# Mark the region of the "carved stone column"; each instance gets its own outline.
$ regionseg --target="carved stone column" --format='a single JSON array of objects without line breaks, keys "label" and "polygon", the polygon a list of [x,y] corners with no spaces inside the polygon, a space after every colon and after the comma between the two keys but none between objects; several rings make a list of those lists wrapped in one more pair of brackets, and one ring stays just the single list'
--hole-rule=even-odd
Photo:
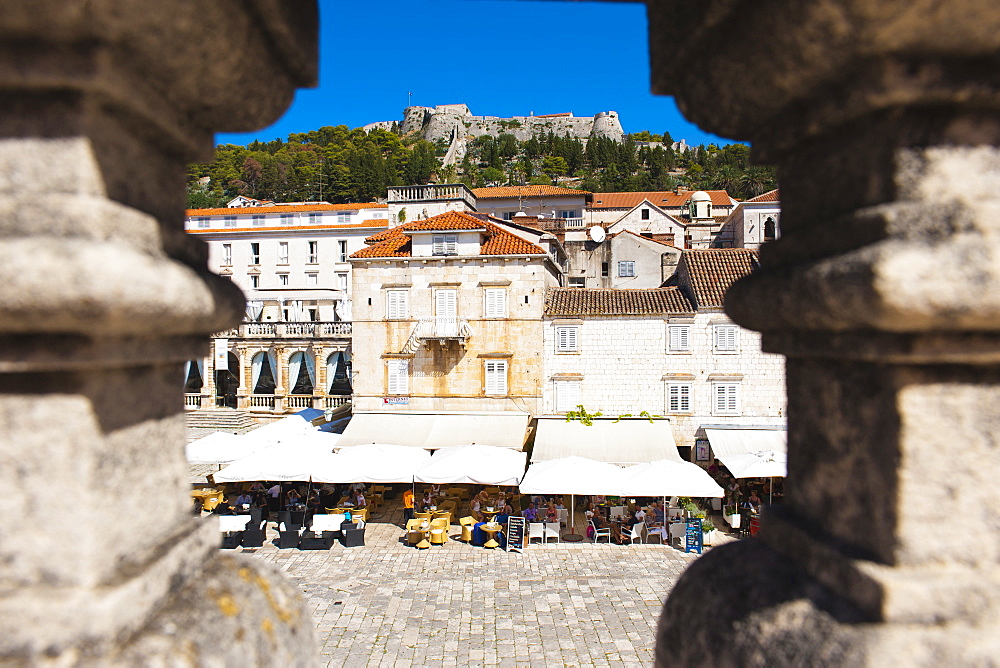
[{"label": "carved stone column", "polygon": [[781,239],[761,249],[761,271],[734,285],[727,298],[727,311],[740,325],[763,332],[764,348],[787,356],[789,466],[786,503],[764,515],[760,537],[714,549],[687,571],[664,606],[657,652],[660,665],[965,665],[995,663],[1000,653],[1000,508],[995,498],[1000,472],[1000,74],[1000,5],[984,0],[840,0],[689,3],[663,0],[649,3],[655,92],[673,94],[688,117],[713,133],[752,141],[757,158],[778,164],[783,213]]},{"label": "carved stone column", "polygon": [[293,587],[259,563],[220,556],[217,527],[190,516],[184,444],[182,364],[206,354],[209,333],[238,324],[244,304],[237,288],[207,271],[205,246],[182,231],[187,161],[211,159],[214,130],[248,130],[273,120],[289,103],[295,86],[312,83],[315,75],[316,9],[313,3],[263,0],[175,3],[115,0],[68,3],[51,0],[11,0],[0,13],[0,249],[0,475],[5,484],[0,544],[0,658],[17,663],[72,665],[143,665],[182,662],[211,665],[305,665],[313,662],[312,624]]}]

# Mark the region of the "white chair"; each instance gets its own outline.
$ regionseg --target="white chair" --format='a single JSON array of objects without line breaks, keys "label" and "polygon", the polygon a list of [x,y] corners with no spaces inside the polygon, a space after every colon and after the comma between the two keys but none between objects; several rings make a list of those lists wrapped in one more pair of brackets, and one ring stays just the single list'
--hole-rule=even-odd
[{"label": "white chair", "polygon": [[532,538],[537,538],[544,542],[545,540],[545,523],[528,523],[528,542],[530,543]]},{"label": "white chair", "polygon": [[624,510],[625,510],[624,506],[612,506],[610,509],[610,518],[620,518],[624,517]]},{"label": "white chair", "polygon": [[562,509],[557,509],[559,523],[563,526],[569,526],[568,519],[569,521],[569,511],[564,508]]},{"label": "white chair", "polygon": [[645,528],[644,523],[639,523],[632,525],[630,532],[627,534],[623,534],[623,539],[629,539],[630,544],[634,544],[637,538],[642,544],[643,538],[642,534]]},{"label": "white chair", "polygon": [[224,533],[239,532],[245,530],[248,523],[251,519],[249,515],[222,515],[218,517],[220,531]]},{"label": "white chair", "polygon": [[600,537],[606,537],[610,545],[612,540],[611,536],[611,532],[610,528],[598,529],[591,519],[588,523],[592,530],[592,534],[593,542],[596,543]]},{"label": "white chair", "polygon": [[310,530],[314,532],[332,531],[333,532],[340,531],[345,516],[342,514],[317,514],[313,516],[312,523]]},{"label": "white chair", "polygon": [[657,524],[646,527],[646,537],[645,542],[648,543],[651,537],[656,537],[658,542],[663,543],[669,543],[669,533],[667,528],[662,525]]},{"label": "white chair", "polygon": [[544,526],[544,531],[545,543],[551,538],[555,538],[556,542],[561,542],[560,537],[560,531],[561,527],[560,522],[547,522]]},{"label": "white chair", "polygon": [[670,544],[673,545],[674,538],[678,538],[680,547],[683,547],[686,531],[686,524],[682,522],[675,523],[672,523],[669,528]]}]

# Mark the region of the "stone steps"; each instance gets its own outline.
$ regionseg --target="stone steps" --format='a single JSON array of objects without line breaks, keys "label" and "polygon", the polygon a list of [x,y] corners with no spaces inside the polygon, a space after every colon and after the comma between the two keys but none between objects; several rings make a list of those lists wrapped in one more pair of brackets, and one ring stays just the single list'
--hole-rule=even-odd
[{"label": "stone steps", "polygon": [[187,437],[189,442],[218,431],[241,434],[257,428],[262,425],[245,412],[238,410],[226,408],[211,408],[186,412]]}]

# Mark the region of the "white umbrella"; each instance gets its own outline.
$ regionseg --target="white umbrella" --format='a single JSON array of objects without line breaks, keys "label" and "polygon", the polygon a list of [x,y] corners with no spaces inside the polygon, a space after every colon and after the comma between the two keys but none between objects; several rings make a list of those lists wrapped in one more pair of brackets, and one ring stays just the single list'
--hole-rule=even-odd
[{"label": "white umbrella", "polygon": [[569,456],[556,459],[532,463],[523,477],[519,488],[522,493],[547,495],[571,493],[571,529],[574,533],[565,538],[578,540],[575,533],[575,495],[621,494],[624,470],[616,465],[576,456]]},{"label": "white umbrella", "polygon": [[724,490],[709,475],[704,469],[690,462],[678,462],[670,460],[660,460],[654,462],[636,465],[624,469],[623,493],[630,496],[664,497],[671,496],[704,497],[724,497]]},{"label": "white umbrella", "polygon": [[525,468],[526,453],[508,448],[471,444],[438,449],[428,463],[414,474],[414,481],[433,484],[518,485]]},{"label": "white umbrella", "polygon": [[762,450],[742,454],[730,455],[725,458],[724,463],[735,478],[785,477],[787,473],[787,453],[776,450]]},{"label": "white umbrella", "polygon": [[300,442],[290,442],[267,447],[235,462],[212,476],[216,482],[232,482],[266,480],[287,481],[310,481],[315,475],[325,473],[335,468],[335,456],[329,443]]},{"label": "white umbrella", "polygon": [[336,460],[343,469],[342,478],[349,474],[357,477],[323,482],[338,482],[393,483],[412,482],[417,471],[429,464],[432,458],[430,452],[421,448],[389,444],[373,443],[341,448],[336,455]]},{"label": "white umbrella", "polygon": [[226,432],[216,432],[187,444],[185,448],[186,458],[190,464],[216,464],[229,463],[242,458],[252,453],[253,449],[251,445],[241,440],[239,436]]}]

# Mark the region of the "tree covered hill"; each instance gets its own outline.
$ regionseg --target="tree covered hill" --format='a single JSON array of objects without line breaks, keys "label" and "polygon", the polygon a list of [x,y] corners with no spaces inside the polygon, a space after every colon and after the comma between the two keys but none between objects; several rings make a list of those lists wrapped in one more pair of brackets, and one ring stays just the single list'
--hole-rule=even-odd
[{"label": "tree covered hill", "polygon": [[369,132],[338,126],[289,135],[287,141],[254,142],[245,147],[230,144],[217,146],[214,162],[189,165],[188,204],[190,209],[220,206],[236,195],[276,201],[366,202],[385,197],[388,186],[461,181],[472,187],[487,185],[554,184],[596,192],[673,190],[678,185],[693,189],[724,189],[739,199],[752,197],[777,187],[773,169],[749,164],[749,147],[743,144],[695,146],[686,152],[674,152],[670,135],[651,135],[648,131],[627,136],[625,143],[598,137],[587,142],[550,133],[519,142],[513,135],[481,136],[470,142],[468,151],[461,163],[441,166],[448,146],[379,129]]}]

